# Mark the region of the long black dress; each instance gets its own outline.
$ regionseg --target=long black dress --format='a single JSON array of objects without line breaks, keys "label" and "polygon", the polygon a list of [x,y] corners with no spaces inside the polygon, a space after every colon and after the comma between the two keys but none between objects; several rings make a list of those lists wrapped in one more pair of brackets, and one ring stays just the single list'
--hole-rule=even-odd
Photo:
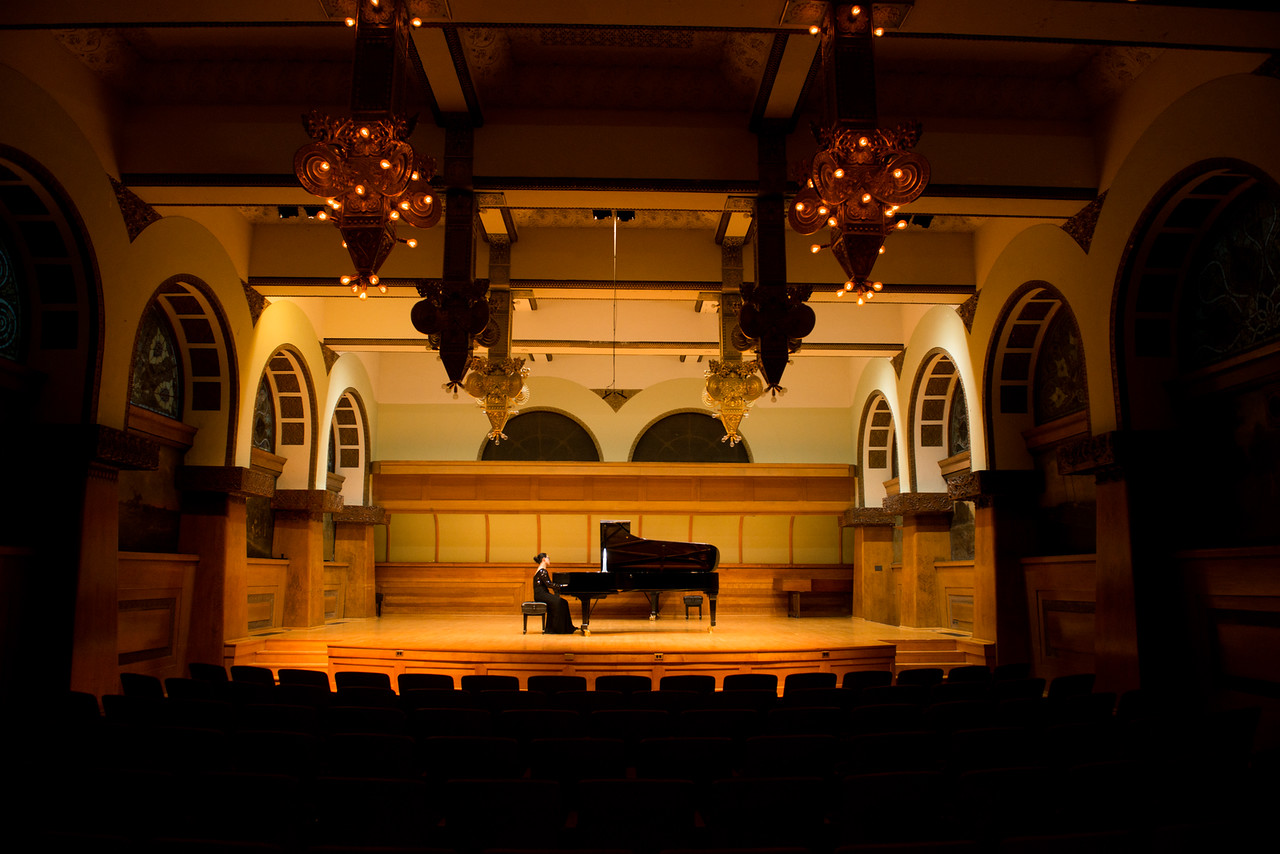
[{"label": "long black dress", "polygon": [[536,572],[533,580],[534,584],[534,597],[536,601],[545,602],[548,607],[547,619],[544,633],[553,634],[566,634],[573,633],[577,629],[572,623],[569,603],[555,592],[551,585],[551,577],[545,568],[539,568]]}]

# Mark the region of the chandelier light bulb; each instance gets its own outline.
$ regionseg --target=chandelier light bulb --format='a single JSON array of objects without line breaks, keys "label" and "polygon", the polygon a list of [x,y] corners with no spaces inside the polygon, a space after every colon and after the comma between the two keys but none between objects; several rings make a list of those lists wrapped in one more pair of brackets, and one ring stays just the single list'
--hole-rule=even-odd
[{"label": "chandelier light bulb", "polygon": [[352,277],[343,275],[340,279],[340,282],[344,285],[348,285],[351,283]]},{"label": "chandelier light bulb", "polygon": [[850,10],[850,17],[856,17],[860,15],[862,11],[861,7],[857,5],[853,5]]},{"label": "chandelier light bulb", "polygon": [[367,291],[361,290],[358,294],[358,298],[361,300],[367,300]]},{"label": "chandelier light bulb", "polygon": [[837,168],[834,172],[834,178],[840,179],[844,177],[844,170],[841,168]]},{"label": "chandelier light bulb", "polygon": [[843,289],[838,289],[836,293],[836,297],[838,298],[842,298],[845,294],[845,290]]},{"label": "chandelier light bulb", "polygon": [[411,173],[411,180],[415,181],[419,180],[419,174],[417,170],[413,170]]},{"label": "chandelier light bulb", "polygon": [[359,135],[364,138],[369,138],[371,135],[371,130],[366,126],[359,129]]},{"label": "chandelier light bulb", "polygon": [[379,164],[381,168],[385,170],[389,169],[393,166],[390,161],[386,159],[382,159]]},{"label": "chandelier light bulb", "polygon": [[399,205],[400,209],[407,211],[410,209],[410,202],[406,200],[407,201],[401,201]]},{"label": "chandelier light bulb", "polygon": [[828,218],[828,225],[833,228],[838,227],[838,223],[837,218],[833,216]]},{"label": "chandelier light bulb", "polygon": [[864,204],[868,203],[873,199],[869,193],[864,193],[861,199]]},{"label": "chandelier light bulb", "polygon": [[345,23],[348,28],[356,26],[356,19],[351,17],[345,18]]},{"label": "chandelier light bulb", "polygon": [[410,238],[406,240],[406,245],[410,248],[416,248],[418,244],[417,238]]},{"label": "chandelier light bulb", "polygon": [[865,291],[865,298],[868,300],[872,299],[875,295],[875,291]]},{"label": "chandelier light bulb", "polygon": [[796,211],[801,212],[805,211],[805,206],[803,202],[796,202],[794,207]]},{"label": "chandelier light bulb", "polygon": [[429,205],[433,202],[433,198],[430,194],[424,195],[424,203]]},{"label": "chandelier light bulb", "polygon": [[318,168],[322,171],[326,172],[330,170],[332,165],[327,161],[321,161]]},{"label": "chandelier light bulb", "polygon": [[400,217],[399,211],[395,210],[391,210],[388,214],[388,218],[394,220],[398,220]]},{"label": "chandelier light bulb", "polygon": [[903,176],[903,170],[899,168],[894,170],[892,174],[895,179],[901,179]]},{"label": "chandelier light bulb", "polygon": [[816,254],[820,252],[822,247],[818,244],[815,243],[810,246],[811,253]]},{"label": "chandelier light bulb", "polygon": [[870,143],[867,137],[864,136],[859,138],[858,143],[859,147],[867,147]]},{"label": "chandelier light bulb", "polygon": [[878,250],[878,254],[881,255],[885,254],[886,248],[882,245]]},{"label": "chandelier light bulb", "polygon": [[854,286],[853,280],[847,280],[843,287],[843,291],[852,291]]},{"label": "chandelier light bulb", "polygon": [[829,213],[829,209],[824,205],[823,205],[818,208],[819,215],[825,215]]},{"label": "chandelier light bulb", "polygon": [[905,219],[899,220],[895,223],[895,228],[901,230],[907,228],[907,223]]},{"label": "chandelier light bulb", "polygon": [[342,243],[342,247],[344,250],[348,249],[348,245],[346,241],[344,240],[340,243]]},{"label": "chandelier light bulb", "polygon": [[819,35],[822,29],[817,25],[811,25],[808,30],[810,35],[815,36]]},{"label": "chandelier light bulb", "polygon": [[359,195],[363,196],[366,191],[364,185],[357,185],[355,188],[355,192]]},{"label": "chandelier light bulb", "polygon": [[883,27],[877,27],[873,32],[874,35],[878,37],[883,36],[885,31]]},{"label": "chandelier light bulb", "polygon": [[858,305],[863,305],[865,304],[865,300],[863,296],[859,295],[857,302]]},{"label": "chandelier light bulb", "polygon": [[317,212],[316,218],[323,221],[328,219],[328,213],[322,209]]},{"label": "chandelier light bulb", "polygon": [[375,274],[370,276],[370,283],[377,285],[381,279]]},{"label": "chandelier light bulb", "polygon": [[424,24],[420,17],[413,17],[410,22],[412,26],[416,27],[420,27]]},{"label": "chandelier light bulb", "polygon": [[386,294],[388,289],[386,285],[378,282],[379,293]]},{"label": "chandelier light bulb", "polygon": [[883,283],[879,281],[873,281],[871,286],[874,291],[881,291],[883,287]]}]

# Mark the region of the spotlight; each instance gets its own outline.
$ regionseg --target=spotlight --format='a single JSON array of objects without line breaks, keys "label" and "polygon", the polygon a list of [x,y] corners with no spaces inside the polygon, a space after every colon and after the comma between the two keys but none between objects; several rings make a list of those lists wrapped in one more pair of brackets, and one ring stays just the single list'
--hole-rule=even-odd
[{"label": "spotlight", "polygon": [[296,218],[298,215],[298,208],[295,206],[278,206],[277,209],[279,218],[284,219]]},{"label": "spotlight", "polygon": [[315,219],[321,211],[323,206],[319,205],[305,205],[301,208],[308,219]]},{"label": "spotlight", "polygon": [[633,221],[635,218],[635,211],[631,210],[620,210],[616,212],[617,221],[624,223]]},{"label": "spotlight", "polygon": [[592,211],[593,220],[597,221],[601,221],[609,219],[612,217],[612,210],[596,209]]}]

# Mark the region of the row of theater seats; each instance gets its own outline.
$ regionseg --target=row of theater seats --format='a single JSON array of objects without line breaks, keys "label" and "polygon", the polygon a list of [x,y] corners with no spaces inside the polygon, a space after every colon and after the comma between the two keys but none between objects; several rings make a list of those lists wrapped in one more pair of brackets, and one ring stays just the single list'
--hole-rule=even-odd
[{"label": "row of theater seats", "polygon": [[[970,669],[937,683],[912,674],[889,685],[883,675],[834,680],[787,679],[781,691],[730,679],[716,692],[702,680],[586,689],[575,681],[529,681],[522,692],[505,679],[464,681],[464,689],[371,683],[386,674],[336,676],[337,687],[306,685],[218,677],[193,667],[193,680],[124,679],[125,693],[117,697],[73,698],[56,712],[61,738],[46,747],[59,796],[87,806],[58,831],[122,839],[135,846],[188,838],[219,845],[259,844],[290,853],[343,846],[447,849],[466,854],[492,849],[607,849],[646,854],[673,847],[712,849],[793,846],[821,854],[846,846],[964,843],[962,850],[1053,850],[1015,847],[1028,835],[1088,843],[1088,850],[1130,850],[1195,817],[1232,815],[1247,801],[1247,753],[1212,722],[1146,708],[1139,693],[1121,697],[1093,692],[1091,675],[1046,684],[1019,674],[997,680]],[[1198,820],[1171,838],[1187,841],[1210,826]],[[949,699],[944,686],[979,686],[963,699]]]}]

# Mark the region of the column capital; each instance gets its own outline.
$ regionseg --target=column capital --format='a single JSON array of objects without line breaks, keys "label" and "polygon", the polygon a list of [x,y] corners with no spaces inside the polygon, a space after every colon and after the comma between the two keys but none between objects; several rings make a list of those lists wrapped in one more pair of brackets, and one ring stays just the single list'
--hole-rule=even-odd
[{"label": "column capital", "polygon": [[1064,475],[1094,475],[1100,478],[1111,479],[1122,477],[1126,468],[1138,463],[1151,460],[1153,456],[1162,456],[1169,453],[1173,437],[1169,432],[1154,430],[1149,431],[1117,430],[1082,438],[1063,445],[1057,450],[1057,460],[1060,473]]},{"label": "column capital", "polygon": [[371,526],[372,525],[387,524],[389,517],[389,513],[384,507],[373,505],[346,505],[339,511],[335,511],[333,517],[335,523],[341,523]]},{"label": "column capital", "polygon": [[949,513],[953,511],[954,500],[949,493],[903,493],[886,496],[883,503],[886,511],[902,516],[911,516]]},{"label": "column capital", "polygon": [[272,509],[278,511],[291,511],[317,515],[340,512],[344,506],[342,495],[329,490],[303,489],[276,489],[272,499]]},{"label": "column capital", "polygon": [[1040,473],[1035,470],[974,470],[947,478],[948,494],[954,501],[967,500],[984,503],[998,497],[1027,497],[1035,495],[1040,487]]},{"label": "column capital", "polygon": [[270,497],[275,493],[276,477],[268,473],[248,468],[232,466],[184,466],[178,472],[177,485],[183,492],[200,492],[217,493],[247,497],[251,496]]},{"label": "column capital", "polygon": [[892,527],[895,523],[894,514],[881,507],[854,507],[846,510],[843,515],[842,522],[842,527]]},{"label": "column capital", "polygon": [[98,464],[120,470],[156,470],[159,466],[159,443],[150,438],[103,425],[93,424],[58,425],[47,424],[38,426],[40,430],[51,438],[60,449],[59,455],[63,460]]}]

